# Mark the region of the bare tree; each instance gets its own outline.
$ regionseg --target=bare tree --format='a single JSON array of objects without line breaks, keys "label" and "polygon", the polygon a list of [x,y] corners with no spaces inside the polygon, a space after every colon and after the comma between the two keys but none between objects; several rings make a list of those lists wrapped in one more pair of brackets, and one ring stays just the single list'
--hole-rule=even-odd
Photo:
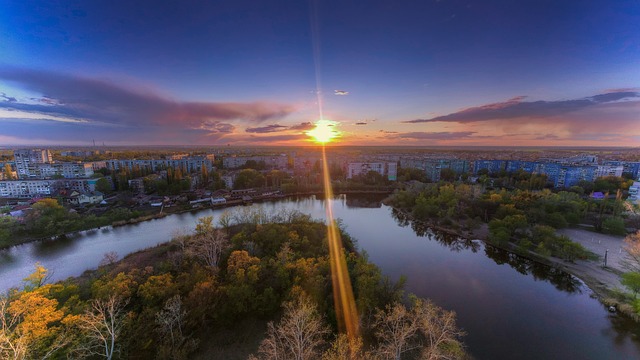
[{"label": "bare tree", "polygon": [[96,355],[111,360],[116,352],[118,345],[117,341],[123,326],[125,314],[124,309],[128,303],[128,299],[124,300],[115,295],[111,295],[106,299],[95,299],[91,301],[91,306],[79,320],[79,327],[84,333],[86,340],[77,350],[81,355]]},{"label": "bare tree", "polygon": [[117,262],[118,260],[118,256],[117,252],[113,251],[109,252],[106,252],[103,257],[103,258],[99,264],[99,266],[104,266],[111,265]]},{"label": "bare tree", "polygon": [[397,303],[387,307],[386,311],[379,311],[376,315],[374,323],[375,334],[379,342],[377,352],[385,359],[391,359],[400,360],[405,353],[409,353],[411,357],[429,360],[441,360],[463,359],[467,357],[460,339],[466,333],[456,327],[456,316],[454,311],[446,311],[429,301],[414,298],[412,307],[409,311],[404,305]]},{"label": "bare tree", "polygon": [[225,250],[228,245],[228,239],[225,233],[218,229],[214,229],[209,232],[202,234],[196,234],[192,240],[192,250],[196,256],[203,260],[206,265],[211,267],[215,267],[217,266],[223,251]]},{"label": "bare tree", "polygon": [[228,237],[230,234],[230,228],[232,224],[232,215],[230,211],[226,210],[224,210],[222,214],[219,217],[218,224],[224,229]]},{"label": "bare tree", "polygon": [[185,252],[187,245],[189,237],[190,239],[189,231],[185,228],[175,230],[172,234],[172,241],[178,244],[179,245],[181,250]]},{"label": "bare tree", "polygon": [[166,301],[163,309],[156,314],[156,319],[157,329],[161,336],[164,346],[158,349],[159,354],[161,358],[181,359],[187,357],[187,355],[197,347],[197,341],[185,337],[182,331],[182,325],[186,316],[186,312],[182,307],[182,301],[179,295],[175,295]]},{"label": "bare tree", "polygon": [[640,272],[640,230],[635,233],[627,236],[624,240],[625,244],[624,248],[626,255],[621,262],[623,266],[630,271],[635,272]]},{"label": "bare tree", "polygon": [[411,351],[420,347],[420,345],[417,340],[418,325],[411,312],[403,305],[399,303],[387,306],[386,311],[378,311],[374,321],[375,335],[379,341],[378,352],[384,359],[392,359],[399,360],[404,353]]},{"label": "bare tree", "polygon": [[176,339],[182,338],[182,325],[184,318],[186,315],[186,311],[182,310],[182,303],[180,295],[175,295],[166,301],[163,309],[156,314],[156,323],[159,327],[158,329],[162,336],[170,341],[172,347],[175,347]]},{"label": "bare tree", "polygon": [[258,359],[273,360],[287,360],[291,359],[298,360],[315,359],[320,358],[321,349],[325,344],[324,336],[329,333],[329,329],[320,316],[315,305],[305,296],[301,296],[294,301],[285,303],[284,308],[284,313],[280,321],[276,326],[272,321],[268,325],[267,336],[262,342],[258,350]]},{"label": "bare tree", "polygon": [[447,311],[437,306],[429,300],[415,299],[413,306],[414,319],[416,319],[417,325],[424,340],[424,344],[422,349],[421,358],[428,360],[446,360],[461,359],[467,356],[464,350],[464,347],[460,339],[467,334],[456,326],[456,315],[454,311]]},{"label": "bare tree", "polygon": [[191,241],[191,249],[193,253],[204,261],[207,266],[216,267],[223,251],[228,245],[228,239],[226,234],[220,230],[213,227],[212,222],[214,217],[204,217],[199,219],[196,228],[196,232]]}]

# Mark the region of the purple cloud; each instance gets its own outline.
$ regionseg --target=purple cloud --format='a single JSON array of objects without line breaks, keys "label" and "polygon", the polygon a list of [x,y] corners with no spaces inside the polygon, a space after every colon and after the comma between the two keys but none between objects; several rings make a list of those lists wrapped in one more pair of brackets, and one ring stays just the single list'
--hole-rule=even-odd
[{"label": "purple cloud", "polygon": [[386,137],[388,138],[401,139],[429,140],[455,140],[467,138],[471,137],[476,132],[466,131],[461,132],[416,132],[396,133]]},{"label": "purple cloud", "polygon": [[404,123],[452,122],[466,123],[521,118],[548,118],[573,112],[596,106],[616,103],[622,100],[640,99],[640,92],[630,91],[620,91],[600,94],[580,99],[551,101],[535,101],[531,102],[523,101],[525,97],[516,97],[500,103],[494,103],[481,106],[468,108],[451,114],[425,119],[419,119],[404,121]]},{"label": "purple cloud", "polygon": [[291,126],[287,129],[291,130],[300,131],[310,130],[314,128],[315,126],[313,123],[309,122],[306,122]]},{"label": "purple cloud", "polygon": [[279,124],[274,124],[272,125],[268,125],[263,127],[259,127],[247,128],[245,131],[249,133],[269,133],[282,131],[288,129],[286,126],[278,125]]},{"label": "purple cloud", "polygon": [[149,126],[184,127],[195,129],[220,129],[210,124],[227,123],[231,121],[245,121],[259,123],[264,121],[283,118],[295,110],[292,106],[268,102],[187,102],[177,101],[144,89],[128,87],[105,80],[80,77],[57,73],[15,68],[0,68],[0,79],[15,83],[26,89],[43,95],[38,104],[11,102],[0,103],[3,108],[12,109],[47,115],[73,118],[125,126]]}]

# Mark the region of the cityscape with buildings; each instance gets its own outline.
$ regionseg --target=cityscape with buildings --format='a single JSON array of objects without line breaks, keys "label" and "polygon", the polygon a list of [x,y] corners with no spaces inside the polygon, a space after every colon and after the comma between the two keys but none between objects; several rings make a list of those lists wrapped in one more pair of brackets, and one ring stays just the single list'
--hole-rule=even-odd
[{"label": "cityscape with buildings", "polygon": [[122,1],[0,0],[0,360],[62,359],[153,360],[441,360],[640,359],[640,0],[488,0]]}]

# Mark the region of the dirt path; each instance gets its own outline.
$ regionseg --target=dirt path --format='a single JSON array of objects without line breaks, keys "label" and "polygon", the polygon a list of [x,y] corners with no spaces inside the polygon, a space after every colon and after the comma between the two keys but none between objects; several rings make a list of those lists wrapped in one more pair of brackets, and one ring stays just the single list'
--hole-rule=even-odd
[{"label": "dirt path", "polygon": [[600,256],[603,263],[605,253],[608,249],[607,256],[607,266],[623,272],[624,268],[622,265],[622,260],[625,255],[623,248],[624,244],[624,237],[620,236],[607,235],[593,232],[582,229],[561,229],[557,233],[567,236],[573,241],[581,244],[589,250]]},{"label": "dirt path", "polygon": [[[625,271],[621,262],[626,253],[622,249],[624,237],[601,234],[581,229],[563,229],[558,231],[559,234],[568,236],[573,241],[579,243],[589,250],[600,256],[600,259],[596,261],[576,261],[575,263],[559,262],[568,272],[573,274],[587,283],[592,289],[595,292],[602,297],[606,296],[607,289],[624,289],[620,282],[620,274]],[[604,262],[604,256],[607,249],[607,267],[603,268]]]}]

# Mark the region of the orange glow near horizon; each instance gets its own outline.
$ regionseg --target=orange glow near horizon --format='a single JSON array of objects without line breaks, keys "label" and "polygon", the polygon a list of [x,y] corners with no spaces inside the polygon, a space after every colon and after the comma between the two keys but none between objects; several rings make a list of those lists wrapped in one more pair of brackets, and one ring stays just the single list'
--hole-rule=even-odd
[{"label": "orange glow near horizon", "polygon": [[321,120],[316,121],[315,126],[312,130],[307,131],[305,134],[311,137],[315,142],[325,144],[332,141],[340,136],[342,134],[335,128],[339,123],[334,121],[321,119]]}]

